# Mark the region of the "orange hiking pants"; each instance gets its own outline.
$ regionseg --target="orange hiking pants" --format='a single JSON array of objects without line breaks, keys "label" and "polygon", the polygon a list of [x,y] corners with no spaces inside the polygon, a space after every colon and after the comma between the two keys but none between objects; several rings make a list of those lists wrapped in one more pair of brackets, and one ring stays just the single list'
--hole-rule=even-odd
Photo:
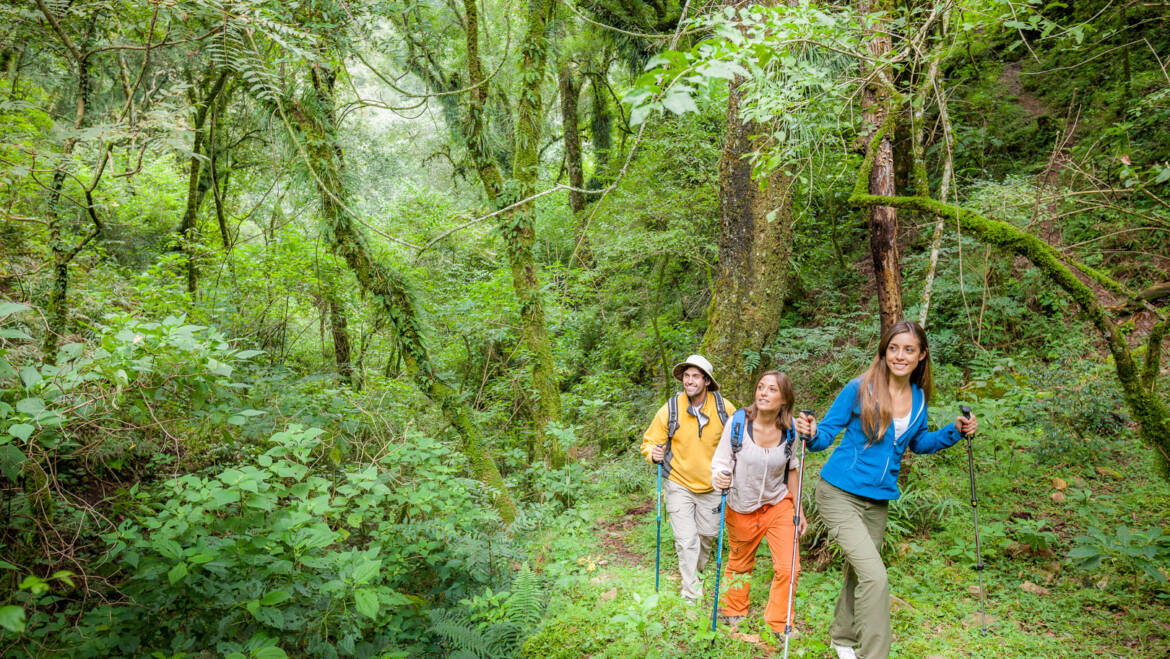
[{"label": "orange hiking pants", "polygon": [[[725,512],[730,552],[723,578],[729,586],[723,597],[723,614],[727,616],[747,616],[749,605],[750,576],[756,561],[756,553],[761,541],[766,537],[772,555],[774,572],[764,619],[772,630],[783,633],[786,624],[787,603],[794,536],[792,494],[790,493],[776,505],[765,505],[750,514],[738,513],[728,508]],[[794,577],[798,576],[800,563],[798,554]]]}]

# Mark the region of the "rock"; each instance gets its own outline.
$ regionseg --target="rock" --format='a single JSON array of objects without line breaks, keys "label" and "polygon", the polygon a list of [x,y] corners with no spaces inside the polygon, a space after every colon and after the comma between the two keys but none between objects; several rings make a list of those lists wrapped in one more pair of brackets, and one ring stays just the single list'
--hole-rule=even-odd
[{"label": "rock", "polygon": [[1104,466],[1096,466],[1094,469],[1097,474],[1115,479],[1120,479],[1123,477],[1121,473],[1114,469]]},{"label": "rock", "polygon": [[1045,595],[1050,594],[1050,591],[1046,588],[1030,581],[1024,581],[1019,587],[1026,592],[1032,593],[1038,595]]},{"label": "rock", "polygon": [[602,593],[600,596],[601,601],[610,601],[616,598],[618,592],[616,588],[614,588]]},{"label": "rock", "polygon": [[981,590],[979,586],[974,584],[968,586],[967,589],[970,594],[975,597],[979,597],[981,593]]},{"label": "rock", "polygon": [[1060,491],[1055,491],[1050,496],[1051,500],[1057,503],[1064,503],[1066,499],[1065,495]]},{"label": "rock", "polygon": [[1069,485],[1066,481],[1058,477],[1054,477],[1052,480],[1052,484],[1055,490],[1064,490]]},{"label": "rock", "polygon": [[746,634],[738,632],[732,632],[732,637],[745,642],[753,644],[759,644],[761,641],[759,634]]},{"label": "rock", "polygon": [[894,595],[890,595],[890,606],[892,611],[895,611],[905,609],[914,610],[913,606],[904,600]]},{"label": "rock", "polygon": [[964,627],[984,627],[989,626],[995,623],[996,619],[995,617],[990,615],[984,616],[980,612],[975,612],[965,617],[962,622]]}]

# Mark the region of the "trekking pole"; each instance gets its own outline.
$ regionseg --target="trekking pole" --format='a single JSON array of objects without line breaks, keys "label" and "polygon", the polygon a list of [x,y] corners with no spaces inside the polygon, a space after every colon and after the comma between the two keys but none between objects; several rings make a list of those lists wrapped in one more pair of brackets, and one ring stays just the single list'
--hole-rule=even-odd
[{"label": "trekking pole", "polygon": [[662,517],[661,513],[662,501],[662,462],[659,462],[657,472],[657,523],[656,546],[655,579],[655,586],[656,594],[659,590],[660,560],[661,532],[661,527]]},{"label": "trekking pole", "polygon": [[[981,609],[981,631],[988,633],[984,588],[982,574],[984,567],[982,559],[978,521],[978,507],[974,471],[973,448],[973,433],[963,433],[967,440],[967,448],[969,468],[969,477],[974,528],[976,555],[976,563],[974,567],[978,575]],[[971,410],[970,406],[961,405],[960,410],[964,419],[971,419]]]},{"label": "trekking pole", "polygon": [[[794,501],[794,531],[793,546],[789,576],[789,587],[784,642],[784,658],[788,658],[790,637],[793,630],[792,619],[792,613],[796,572],[796,564],[799,547],[799,529],[802,495],[803,473],[805,454],[805,448],[809,435],[800,434],[801,448],[800,463],[798,473],[798,481]],[[811,417],[814,413],[810,410],[801,410],[801,415]]]},{"label": "trekking pole", "polygon": [[[711,629],[713,633],[716,629],[717,615],[719,601],[719,595],[721,571],[721,559],[722,543],[724,520],[724,512],[726,503],[726,499],[730,488],[721,490],[721,503],[719,509],[720,514],[719,529],[717,549],[717,556],[716,579],[714,593],[714,601],[712,615],[712,624]],[[733,472],[726,470],[722,470],[721,474],[728,477]]]}]

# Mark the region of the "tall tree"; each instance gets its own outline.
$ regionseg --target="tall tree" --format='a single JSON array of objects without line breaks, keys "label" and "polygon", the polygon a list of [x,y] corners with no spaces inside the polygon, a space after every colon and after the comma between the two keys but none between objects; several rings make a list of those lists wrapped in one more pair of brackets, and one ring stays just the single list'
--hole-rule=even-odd
[{"label": "tall tree", "polygon": [[345,201],[347,197],[342,175],[344,154],[337,140],[338,128],[334,96],[337,57],[312,72],[311,93],[305,102],[289,106],[296,140],[305,151],[312,177],[321,198],[322,230],[335,253],[344,260],[354,273],[360,286],[374,298],[394,328],[399,354],[417,386],[439,405],[445,417],[459,435],[473,474],[492,490],[495,508],[506,523],[511,523],[517,515],[517,508],[481,435],[470,419],[470,411],[455,389],[442,380],[430,359],[413,294],[403,276],[375,258]]},{"label": "tall tree", "polygon": [[754,371],[762,370],[762,363],[750,369],[744,355],[745,351],[759,351],[778,327],[788,287],[792,232],[791,181],[781,167],[773,168],[760,180],[753,179],[751,155],[775,147],[766,127],[743,119],[741,113],[743,79],[738,78],[730,82],[725,138],[719,166],[720,210],[719,262],[708,312],[708,325],[700,348],[723,374],[719,377],[724,388],[738,402],[747,400],[754,381]]},{"label": "tall tree", "polygon": [[[882,332],[903,318],[903,309],[901,292],[902,280],[897,240],[897,211],[891,206],[872,206],[867,209],[867,220]],[[865,84],[862,90],[862,108],[869,135],[875,134],[883,124],[890,106],[888,101],[893,82],[889,66],[882,63],[892,49],[892,39],[888,25],[889,15],[894,7],[892,0],[858,0],[859,11],[866,16],[867,49],[874,64],[865,74]],[[874,163],[869,173],[869,193],[875,195],[890,196],[895,193],[892,135],[884,135],[874,155]]]},{"label": "tall tree", "polygon": [[547,445],[549,462],[556,466],[563,462],[563,452],[554,435],[544,433],[547,424],[561,419],[560,393],[550,337],[548,333],[533,248],[535,241],[535,203],[529,198],[534,194],[539,170],[540,141],[543,116],[542,86],[547,72],[547,32],[554,5],[548,0],[529,0],[527,7],[527,24],[520,46],[519,78],[511,182],[505,195],[505,180],[486,146],[484,115],[488,89],[479,55],[479,19],[475,0],[464,0],[464,25],[467,51],[468,119],[465,125],[465,143],[475,162],[486,196],[498,208],[510,207],[509,212],[502,215],[500,228],[507,244],[507,254],[512,274],[513,287],[520,309],[522,341],[529,354],[535,398],[534,422],[538,449]]}]

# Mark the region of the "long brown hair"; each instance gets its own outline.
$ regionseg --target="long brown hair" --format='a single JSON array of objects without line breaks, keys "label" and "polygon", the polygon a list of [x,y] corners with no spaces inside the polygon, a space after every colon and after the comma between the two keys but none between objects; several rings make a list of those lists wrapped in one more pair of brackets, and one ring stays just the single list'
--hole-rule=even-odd
[{"label": "long brown hair", "polygon": [[930,357],[926,333],[915,321],[900,320],[893,325],[882,335],[874,360],[862,375],[858,395],[863,432],[868,438],[868,445],[881,441],[884,431],[892,421],[892,402],[888,386],[889,374],[885,359],[885,355],[890,342],[896,336],[903,333],[910,333],[916,337],[924,355],[910,376],[910,382],[922,390],[926,403],[931,398],[933,391]]},{"label": "long brown hair", "polygon": [[[765,377],[774,377],[784,401],[781,405],[777,419],[777,428],[783,431],[792,427],[792,413],[794,405],[794,397],[793,388],[790,378],[784,373],[778,370],[768,370],[761,375],[756,383],[755,389]],[[757,405],[753,400],[752,404],[745,408],[745,415],[748,421],[754,421],[758,413]]]}]

